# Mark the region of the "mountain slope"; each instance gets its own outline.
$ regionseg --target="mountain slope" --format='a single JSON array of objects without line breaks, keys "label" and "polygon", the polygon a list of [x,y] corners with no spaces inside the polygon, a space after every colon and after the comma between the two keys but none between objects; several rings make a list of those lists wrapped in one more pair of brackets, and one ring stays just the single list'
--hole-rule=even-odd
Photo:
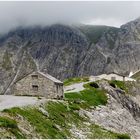
[{"label": "mountain slope", "polygon": [[[115,39],[118,31],[119,29],[115,27],[106,26],[96,25],[98,26],[92,25],[83,25],[78,28],[89,38],[89,40],[95,44],[99,42],[102,36],[105,36],[108,42],[109,40],[110,42],[111,45],[111,39],[115,38],[113,39]],[[110,36],[107,35],[111,34],[110,35]]]},{"label": "mountain slope", "polygon": [[[5,99],[5,106],[1,108],[2,110],[0,114],[0,137],[3,138],[51,138],[56,139],[67,138],[92,139],[111,138],[122,139],[135,138],[135,139],[140,137],[140,125],[139,121],[140,115],[140,97],[139,93],[140,89],[139,83],[131,82],[116,81],[112,81],[100,80],[101,81],[91,82],[92,81],[81,83],[85,88],[77,91],[70,90],[66,91],[64,100],[50,100],[42,98],[32,97],[14,97],[10,102],[14,101],[18,103],[11,104],[10,106],[6,100],[11,100],[9,99]],[[21,104],[17,99],[20,98]],[[14,105],[17,107],[12,108]],[[21,100],[24,100],[23,103]],[[6,98],[5,96],[2,97]]]},{"label": "mountain slope", "polygon": [[40,70],[46,73],[46,72],[59,79],[63,80],[67,78],[72,77],[92,75],[96,75],[104,73],[116,72],[122,74],[128,75],[130,71],[135,71],[139,69],[140,63],[140,54],[140,18],[123,25],[119,28],[104,26],[72,26],[61,25],[57,24],[45,27],[38,27],[40,26],[26,28],[20,27],[0,37],[0,77],[1,75],[0,84],[0,93],[5,93],[5,90],[8,94],[7,88],[10,88],[17,79],[38,68]]},{"label": "mountain slope", "polygon": [[17,77],[21,77],[26,74],[35,69],[36,69],[35,63],[39,65],[40,70],[45,70],[47,67],[47,72],[58,78],[63,79],[67,77],[75,76],[77,73],[77,64],[82,62],[81,61],[85,55],[89,44],[83,34],[75,29],[65,26],[67,27],[60,25],[52,25],[54,26],[43,28],[43,29],[39,27],[30,28],[22,29],[24,28],[19,28],[16,30],[9,33],[1,38],[0,47],[0,53],[2,58],[0,60],[2,65],[1,66],[1,71],[0,75],[4,78],[1,78],[1,93],[5,93],[5,91],[13,80],[17,74],[17,72],[19,73]]},{"label": "mountain slope", "polygon": [[[65,93],[65,100],[52,100],[42,99],[35,97],[14,97],[12,98],[24,98],[24,102],[20,103],[20,105],[17,102],[17,106],[21,106],[19,107],[10,108],[9,104],[7,110],[5,106],[0,115],[0,137],[3,138],[35,138],[49,138],[47,139],[75,138],[84,139],[89,138],[93,139],[102,138],[112,138],[112,139],[130,138],[131,135],[133,139],[134,138],[138,138],[137,132],[131,134],[136,127],[132,127],[131,123],[126,124],[129,125],[133,128],[126,130],[126,128],[121,131],[120,127],[118,127],[115,122],[113,128],[114,126],[113,132],[111,127],[106,129],[106,128],[96,124],[96,122],[93,122],[99,118],[92,112],[98,113],[100,107],[101,109],[110,107],[107,102],[108,99],[106,91],[100,87],[93,87],[93,84],[86,82],[84,85],[85,89],[81,91],[77,92],[73,92]],[[128,117],[132,116],[128,109],[127,110],[124,106],[123,111],[125,111],[124,117],[126,117],[130,122],[135,119]],[[116,103],[112,102],[113,107],[118,108],[121,113],[122,107],[121,102],[117,102],[114,97],[115,102]],[[30,100],[32,105],[24,107],[21,107],[25,101],[26,100]],[[116,119],[120,126],[122,117],[119,113],[119,115],[115,115],[117,119]],[[127,99],[127,96],[123,95],[119,95],[124,98],[122,99]],[[109,120],[114,121],[114,119],[111,115]],[[116,97],[120,94],[121,91],[118,91]],[[114,91],[111,97],[116,91],[116,89],[111,89]],[[137,110],[136,110],[135,114],[138,115]],[[108,85],[108,89],[112,87]],[[100,86],[97,82],[96,85]],[[135,105],[133,108],[138,106]],[[16,103],[18,100],[16,99]],[[108,113],[105,114],[108,115]],[[102,83],[103,85],[103,80]]]}]

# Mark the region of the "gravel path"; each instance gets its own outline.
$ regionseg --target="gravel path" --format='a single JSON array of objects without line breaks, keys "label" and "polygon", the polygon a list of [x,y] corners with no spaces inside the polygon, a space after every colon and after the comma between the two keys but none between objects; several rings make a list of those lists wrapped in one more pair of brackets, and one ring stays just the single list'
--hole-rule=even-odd
[{"label": "gravel path", "polygon": [[78,83],[67,86],[64,87],[64,92],[78,92],[84,89],[83,85],[86,83],[84,82],[80,83]]},{"label": "gravel path", "polygon": [[0,95],[0,111],[4,109],[6,109],[14,107],[21,107],[25,106],[38,104],[45,101],[47,100],[45,98],[39,99],[36,97],[19,96],[7,95]]},{"label": "gravel path", "polygon": [[[4,109],[12,108],[13,107],[21,107],[31,105],[36,105],[46,101],[48,100],[46,98],[38,99],[37,97],[21,96],[5,95],[0,95],[0,111]],[[89,82],[80,82],[82,83],[77,83],[67,86],[64,87],[64,92],[78,92],[82,90],[84,90],[83,84],[84,85],[86,83],[87,83]],[[90,79],[89,83],[90,82],[90,81],[94,81],[92,77],[92,80]]]},{"label": "gravel path", "polygon": [[83,86],[85,84],[90,82],[97,81],[95,80],[97,79],[92,76],[90,76],[89,79],[89,81],[87,82],[76,83],[68,86],[64,86],[64,92],[77,92],[81,91],[85,89]]}]

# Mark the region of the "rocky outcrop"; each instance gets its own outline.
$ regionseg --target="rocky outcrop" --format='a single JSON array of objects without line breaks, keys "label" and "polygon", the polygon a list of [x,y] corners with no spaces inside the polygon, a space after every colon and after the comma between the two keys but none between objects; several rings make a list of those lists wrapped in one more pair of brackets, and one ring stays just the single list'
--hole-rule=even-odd
[{"label": "rocky outcrop", "polygon": [[[90,118],[91,122],[98,124],[103,127],[109,130],[121,133],[127,133],[131,135],[133,139],[134,138],[139,138],[140,136],[140,132],[139,134],[140,128],[140,104],[134,101],[132,96],[128,95],[123,91],[120,89],[111,87],[106,81],[102,81],[101,83],[100,81],[100,87],[107,91],[108,95],[108,102],[106,106],[99,106],[95,108],[97,109],[93,109],[89,111],[84,111],[83,114],[85,114]],[[138,99],[137,100],[138,102]]]},{"label": "rocky outcrop", "polygon": [[140,18],[123,25],[119,28],[110,27],[106,26],[91,26],[89,27],[85,26],[79,27],[59,25],[58,24],[50,26],[44,27],[31,27],[25,28],[21,27],[6,34],[0,37],[0,77],[1,75],[0,84],[0,93],[4,93],[12,82],[26,74],[37,68],[44,72],[48,73],[57,78],[61,80],[66,78],[73,77],[89,75],[96,75],[104,73],[116,72],[122,74],[128,75],[130,71],[135,71],[140,68],[140,54]]}]

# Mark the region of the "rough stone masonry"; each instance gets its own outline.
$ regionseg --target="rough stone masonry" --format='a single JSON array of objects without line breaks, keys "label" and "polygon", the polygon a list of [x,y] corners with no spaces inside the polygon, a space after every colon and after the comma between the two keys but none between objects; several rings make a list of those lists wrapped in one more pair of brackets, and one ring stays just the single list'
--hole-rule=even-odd
[{"label": "rough stone masonry", "polygon": [[63,98],[63,82],[62,82],[48,74],[45,74],[41,72],[37,71],[34,72],[30,74],[29,74],[21,79],[15,83],[13,90],[14,95],[18,95],[35,96],[43,96],[50,99],[54,98],[59,99]]}]

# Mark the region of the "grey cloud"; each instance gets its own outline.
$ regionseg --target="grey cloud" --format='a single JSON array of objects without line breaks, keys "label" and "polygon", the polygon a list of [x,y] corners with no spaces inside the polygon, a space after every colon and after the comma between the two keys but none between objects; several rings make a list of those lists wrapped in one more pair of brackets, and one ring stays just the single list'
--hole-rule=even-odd
[{"label": "grey cloud", "polygon": [[24,26],[41,25],[43,26],[57,23],[70,24],[88,23],[91,24],[105,24],[114,26],[118,26],[129,21],[134,19],[140,16],[140,3],[139,1],[135,2],[129,1],[128,3],[127,1],[123,2],[105,2],[88,1],[90,2],[84,1],[76,1],[78,2],[72,1],[71,2],[65,1],[55,1],[45,1],[41,2],[37,1],[33,2],[34,1],[28,2],[29,1],[21,2],[2,2],[1,0],[0,5],[0,33],[8,31],[13,28],[17,27],[18,26]]}]

